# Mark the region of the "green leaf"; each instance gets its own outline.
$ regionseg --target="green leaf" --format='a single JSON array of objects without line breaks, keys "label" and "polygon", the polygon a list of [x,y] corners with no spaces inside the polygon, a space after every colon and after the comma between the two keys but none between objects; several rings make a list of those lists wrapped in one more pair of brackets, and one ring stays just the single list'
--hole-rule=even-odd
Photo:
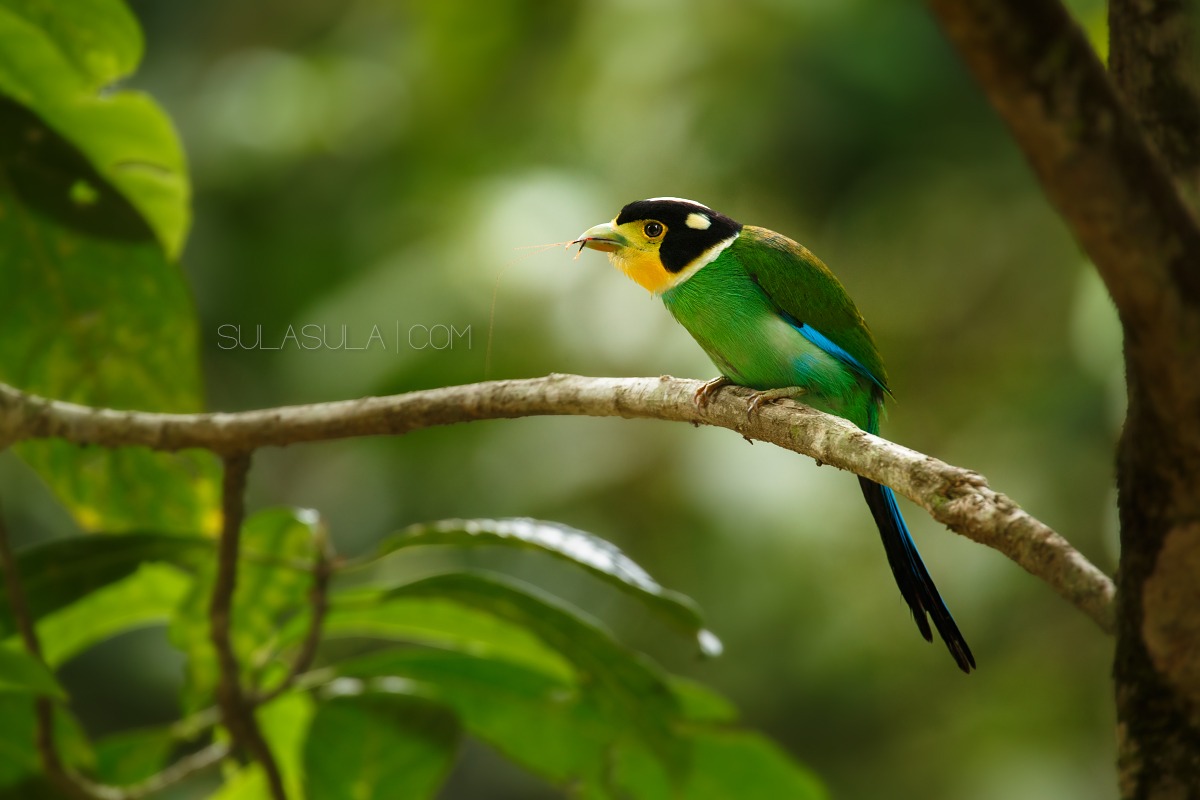
[{"label": "green leaf", "polygon": [[[97,535],[61,539],[21,550],[17,554],[16,559],[31,616],[36,620],[75,603],[92,592],[130,576],[145,562],[167,562],[183,568],[194,567],[210,559],[214,543],[206,539],[147,534]],[[0,592],[0,639],[6,638],[16,631],[6,592]]]},{"label": "green leaf", "polygon": [[573,679],[564,680],[518,664],[453,652],[394,648],[337,665],[338,674],[362,678],[400,678],[415,682],[422,694],[453,709],[469,733],[490,744],[514,762],[560,786],[603,783],[608,766],[608,754],[615,742],[637,738],[630,722],[599,712],[591,695]]},{"label": "green leaf", "polygon": [[577,565],[634,597],[697,639],[702,653],[709,656],[718,656],[723,648],[718,638],[704,627],[699,609],[690,598],[662,587],[639,565],[611,543],[594,535],[562,524],[525,518],[450,520],[414,525],[387,539],[380,546],[377,556],[384,556],[409,547],[427,545],[445,545],[459,547],[479,545],[494,545],[537,550]]},{"label": "green leaf", "polygon": [[106,737],[96,742],[97,780],[110,785],[125,786],[140,782],[159,772],[165,765],[176,744],[176,740],[166,728],[157,727],[120,732]]},{"label": "green leaf", "polygon": [[175,259],[181,250],[189,222],[189,188],[183,151],[168,117],[146,94],[130,91],[97,93],[99,89],[133,68],[141,49],[140,35],[127,9],[117,0],[99,0],[53,4],[28,0],[5,0],[0,6],[0,92],[29,109],[86,156],[103,181],[115,187],[148,223],[170,259]]},{"label": "green leaf", "polygon": [[[551,676],[569,679],[575,672],[563,656],[526,629],[482,610],[446,599],[431,597],[397,597],[378,590],[351,589],[334,591],[322,629],[324,639],[362,637],[404,641],[452,649],[529,666]],[[289,646],[300,641],[305,632],[307,619],[298,619],[289,623],[282,637],[282,646]]]},{"label": "green leaf", "polygon": [[[306,693],[288,692],[255,712],[262,733],[273,753],[283,781],[286,795],[290,798],[308,798],[320,800],[322,795],[304,791],[305,783],[304,768],[305,744],[316,705]],[[256,762],[237,769],[226,767],[224,784],[212,795],[209,800],[267,800],[271,797],[264,771]],[[347,784],[352,780],[352,776],[346,776]]]},{"label": "green leaf", "polygon": [[0,7],[37,29],[88,83],[89,89],[98,90],[133,71],[141,59],[143,47],[142,35],[136,19],[121,0],[72,0],[69,13],[64,13],[61,4],[45,2],[41,0],[0,0]]},{"label": "green leaf", "polygon": [[33,700],[26,696],[0,694],[0,788],[11,786],[19,782],[27,775],[37,772],[41,768],[35,745],[35,729]]},{"label": "green leaf", "polygon": [[83,531],[129,531],[151,529],[172,531],[181,536],[215,534],[220,519],[215,498],[218,471],[215,459],[208,452],[194,451],[172,454],[151,452],[142,448],[84,449],[56,440],[21,442],[12,448],[36,472],[66,506]]},{"label": "green leaf", "polygon": [[687,721],[710,723],[727,723],[734,722],[738,716],[737,708],[726,698],[715,691],[693,680],[677,676],[671,676],[670,683],[672,691],[680,703],[683,716]]},{"label": "green leaf", "polygon": [[[25,109],[0,96],[0,287],[0,381],[46,396],[97,406],[171,412],[199,411],[202,401],[194,311],[188,288],[177,267],[168,262],[138,212],[73,147]],[[215,532],[219,523],[217,465],[212,455],[201,450],[168,455],[139,448],[81,448],[59,441],[32,441],[14,448],[65,502],[85,530],[158,530],[182,533]],[[0,29],[8,14],[0,7]]]},{"label": "green leaf", "polygon": [[412,697],[379,691],[366,691],[352,683],[338,681],[340,691],[363,691],[353,694],[342,694],[320,703],[310,729],[304,752],[308,796],[325,800],[390,800],[394,798],[413,800],[433,797],[449,772],[460,735],[458,722],[453,715],[437,705]]},{"label": "green leaf", "polygon": [[256,763],[249,763],[242,767],[228,769],[225,773],[225,779],[219,789],[210,796],[207,800],[268,800],[270,795],[265,776],[260,766]]},{"label": "green leaf", "polygon": [[652,750],[641,743],[626,720],[601,713],[583,685],[550,677],[524,666],[459,653],[392,648],[337,665],[338,674],[365,680],[399,678],[414,683],[410,691],[440,702],[454,710],[467,730],[518,764],[560,786],[593,793],[580,796],[713,800],[731,798],[824,798],[819,781],[761,735],[729,728],[736,715],[728,701],[708,688],[681,678],[671,679],[672,688],[685,709],[687,722],[676,726],[674,735],[693,753],[687,770],[675,786]]},{"label": "green leaf", "polygon": [[304,753],[305,743],[317,705],[307,692],[286,692],[268,704],[256,710],[256,716],[263,735],[275,758],[283,780],[287,796],[291,798],[304,798]]},{"label": "green leaf", "polygon": [[773,800],[784,797],[794,800],[822,800],[828,796],[820,782],[810,771],[799,766],[775,744],[759,734],[743,731],[707,730],[693,734],[695,765],[685,793],[686,800],[724,800],[735,796],[742,800]]},{"label": "green leaf", "polygon": [[42,662],[28,652],[13,645],[0,645],[0,693],[19,693],[45,695],[61,700],[67,697],[51,673]]},{"label": "green leaf", "polygon": [[52,666],[58,666],[91,646],[125,631],[160,623],[165,624],[188,591],[192,581],[188,574],[168,564],[158,563],[143,563],[133,575],[95,591],[74,603],[42,619],[37,627],[45,661]]},{"label": "green leaf", "polygon": [[[41,766],[36,746],[35,699],[28,695],[0,693],[0,789],[6,790],[41,772]],[[65,764],[76,767],[91,767],[96,759],[76,720],[60,705],[54,704],[54,737],[59,754]],[[24,797],[22,794],[13,795],[1,790],[1,796]]]},{"label": "green leaf", "polygon": [[792,800],[825,800],[828,796],[819,780],[809,771],[794,762],[774,743],[754,732],[703,727],[686,732],[693,751],[694,759],[682,792],[665,780],[658,765],[641,752],[624,747],[614,760],[615,781],[624,786],[636,787],[635,794],[641,800],[724,800],[735,797],[739,800],[776,800],[783,797]]},{"label": "green leaf", "polygon": [[681,774],[686,768],[689,753],[672,731],[672,724],[680,715],[679,705],[668,684],[665,674],[647,658],[621,644],[595,622],[585,619],[583,613],[529,586],[505,579],[474,573],[453,573],[431,577],[391,590],[392,597],[437,597],[449,599],[484,610],[527,628],[569,660],[581,674],[581,679],[595,698],[601,713],[626,721],[673,775]]},{"label": "green leaf", "polygon": [[[292,617],[305,620],[298,625],[306,627],[309,610],[307,598],[312,579],[311,571],[296,566],[313,563],[316,537],[323,534],[321,521],[316,513],[307,509],[277,508],[259,511],[244,522],[241,533],[241,552],[232,611],[231,641],[245,681],[251,688],[261,688],[263,678],[278,661],[282,633]],[[208,612],[216,565],[210,560],[201,566],[191,590],[180,605],[170,624],[170,640],[188,656],[185,675],[184,706],[187,712],[195,711],[211,702],[218,676],[215,654],[209,636]]]}]

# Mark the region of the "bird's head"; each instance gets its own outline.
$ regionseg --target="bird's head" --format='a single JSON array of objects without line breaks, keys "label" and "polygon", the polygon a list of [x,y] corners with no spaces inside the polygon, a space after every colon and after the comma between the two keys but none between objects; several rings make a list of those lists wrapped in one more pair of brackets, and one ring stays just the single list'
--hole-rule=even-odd
[{"label": "bird's head", "polygon": [[632,202],[625,206],[614,220],[588,229],[574,243],[591,249],[607,252],[612,262],[642,287],[655,294],[667,291],[685,280],[701,267],[713,260],[736,239],[743,225],[697,202],[679,198],[661,197]]}]

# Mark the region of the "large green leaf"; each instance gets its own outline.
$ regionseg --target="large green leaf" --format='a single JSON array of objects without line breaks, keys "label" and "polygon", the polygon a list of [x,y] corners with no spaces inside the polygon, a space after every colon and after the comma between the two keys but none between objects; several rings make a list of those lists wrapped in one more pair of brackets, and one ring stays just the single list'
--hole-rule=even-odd
[{"label": "large green leaf", "polygon": [[[266,705],[256,710],[256,716],[263,735],[274,756],[289,798],[303,798],[305,744],[317,704],[307,692],[286,692]],[[307,797],[320,797],[309,793]]]},{"label": "large green leaf", "polygon": [[613,760],[614,779],[621,785],[635,787],[639,800],[773,800],[825,800],[828,796],[819,780],[809,771],[794,762],[774,743],[754,732],[698,726],[683,733],[691,746],[694,758],[682,791],[665,779],[659,766],[644,753],[632,748],[622,748]]},{"label": "large green leaf", "polygon": [[270,794],[264,774],[260,765],[256,762],[252,762],[240,767],[227,767],[224,773],[224,780],[219,789],[209,796],[208,800],[268,800]]},{"label": "large green leaf", "polygon": [[[166,258],[137,211],[75,149],[24,108],[0,96],[0,287],[0,381],[46,396],[104,407],[179,412],[199,410],[202,397],[193,306],[183,276]],[[219,521],[215,458],[198,450],[177,454],[154,453],[142,448],[82,449],[56,440],[19,444],[17,451],[68,505],[83,528],[116,530],[149,529],[177,532],[215,531]]]},{"label": "large green leaf", "polygon": [[135,67],[141,51],[141,38],[135,22],[121,0],[89,0],[85,2],[49,3],[38,0],[3,0],[0,4],[0,92],[29,109],[88,158],[95,171],[120,192],[149,224],[170,259],[180,253],[189,221],[189,188],[183,151],[168,117],[149,97],[136,91],[100,91]]},{"label": "large green leaf", "polygon": [[169,730],[162,728],[148,728],[125,731],[105,737],[96,743],[96,778],[103,783],[120,786],[138,783],[154,775],[163,768],[176,745],[176,741]]},{"label": "large green leaf", "polygon": [[616,742],[636,739],[632,725],[616,716],[603,714],[596,706],[593,697],[573,680],[565,680],[539,672],[529,666],[453,652],[395,648],[338,665],[338,674],[363,678],[400,678],[417,683],[420,692],[452,709],[470,733],[488,743],[516,763],[558,785],[604,785],[610,754]]},{"label": "large green leaf", "polygon": [[[29,695],[13,693],[0,693],[0,797],[28,797],[23,789],[12,788],[42,771],[36,745],[35,700]],[[56,704],[54,710],[54,737],[59,754],[65,764],[77,767],[91,767],[96,760],[77,722],[61,705]]]},{"label": "large green leaf", "polygon": [[15,646],[0,644],[0,693],[16,693],[45,695],[60,699],[65,699],[65,694],[51,673],[42,662],[26,651]]},{"label": "large green leaf", "polygon": [[743,800],[774,800],[785,797],[794,800],[822,800],[828,796],[820,782],[809,770],[798,765],[775,744],[756,732],[709,729],[693,733],[695,764],[685,791],[686,800],[725,800],[733,796]]},{"label": "large green leaf", "polygon": [[[182,149],[166,115],[147,97],[134,91],[108,91],[109,84],[132,71],[140,57],[143,43],[136,21],[120,0],[48,3],[37,0],[0,0],[0,149],[0,281],[7,290],[0,295],[0,380],[29,391],[91,405],[158,411],[198,411],[201,399],[193,308],[182,276],[171,261],[179,254],[188,224],[188,186]],[[191,532],[215,529],[215,461],[206,453],[158,454],[139,449],[85,451],[60,442],[30,442],[17,450],[64,500],[84,529],[154,529]]]},{"label": "large green leaf", "polygon": [[527,628],[570,661],[581,675],[581,681],[595,698],[599,711],[613,718],[627,721],[633,731],[650,748],[673,775],[681,774],[689,758],[687,749],[673,733],[671,726],[680,713],[679,705],[668,684],[666,675],[649,659],[619,643],[597,623],[584,618],[583,613],[530,586],[506,579],[474,573],[451,573],[427,578],[390,590],[393,597],[437,597],[450,599],[491,613]]},{"label": "large green leaf", "polygon": [[24,777],[40,769],[39,757],[34,745],[35,739],[35,725],[32,699],[18,695],[0,695],[0,789],[11,786],[21,781]]},{"label": "large green leaf", "polygon": [[[286,622],[293,617],[306,619],[310,612],[307,600],[312,574],[301,566],[313,562],[317,536],[321,534],[322,523],[314,511],[276,507],[258,512],[245,521],[241,534],[242,556],[239,560],[231,623],[231,641],[245,680],[252,686],[261,688],[263,676],[269,672],[279,653],[280,636]],[[194,712],[210,702],[218,677],[215,655],[210,638],[208,618],[215,564],[209,561],[201,567],[190,591],[178,608],[170,626],[171,639],[187,656],[184,708]]]},{"label": "large green leaf", "polygon": [[639,565],[613,544],[592,534],[558,523],[525,518],[450,520],[414,525],[387,539],[380,546],[378,556],[384,556],[409,547],[428,545],[470,546],[477,545],[494,545],[531,549],[546,553],[579,566],[634,597],[696,638],[703,654],[714,656],[721,654],[721,644],[715,635],[705,629],[699,609],[690,598],[662,587]]},{"label": "large green leaf", "polygon": [[0,0],[0,7],[37,29],[54,47],[58,54],[69,62],[92,90],[98,90],[133,71],[141,59],[143,47],[142,35],[136,19],[121,0],[71,0],[70,13],[64,13],[63,4],[34,0]]},{"label": "large green leaf", "polygon": [[46,662],[52,666],[58,666],[93,645],[126,631],[155,624],[165,624],[190,587],[192,580],[190,575],[171,565],[162,563],[143,563],[137,571],[128,577],[93,592],[72,604],[43,618],[37,628]]},{"label": "large green leaf", "polygon": [[414,697],[383,691],[371,691],[342,679],[336,687],[341,691],[362,692],[335,696],[320,703],[305,744],[304,758],[308,796],[325,800],[419,800],[433,797],[449,771],[460,735],[457,719],[441,707]]},{"label": "large green leaf", "polygon": [[[124,535],[98,535],[60,539],[19,551],[16,558],[30,612],[36,620],[73,604],[95,591],[132,575],[143,563],[160,561],[186,568],[196,568],[211,557],[214,545],[210,540],[150,534],[128,534]],[[0,640],[10,636],[16,631],[5,592],[0,592]],[[58,650],[57,642],[51,649]]]},{"label": "large green leaf", "polygon": [[414,684],[410,690],[449,706],[471,734],[487,742],[514,762],[560,786],[573,787],[579,796],[647,800],[724,800],[728,798],[808,800],[825,797],[819,781],[769,741],[755,733],[731,728],[735,714],[728,701],[702,686],[676,678],[671,685],[683,708],[684,721],[674,727],[675,735],[693,752],[686,773],[673,783],[654,753],[631,734],[628,722],[601,714],[582,687],[553,678],[523,666],[458,653],[394,648],[337,665],[338,674],[365,679],[401,678]]},{"label": "large green leaf", "polygon": [[672,675],[671,686],[673,693],[680,703],[684,719],[694,722],[712,723],[716,724],[734,722],[738,716],[737,709],[728,699],[697,681]]},{"label": "large green leaf", "polygon": [[[309,695],[290,691],[256,712],[260,729],[273,755],[283,781],[287,798],[318,800],[324,795],[304,791],[305,782],[304,769],[306,740],[315,711],[315,703]],[[226,780],[218,791],[211,796],[209,800],[267,800],[271,796],[263,770],[256,762],[239,769],[226,768]],[[347,785],[353,780],[353,775],[345,775]]]},{"label": "large green leaf", "polygon": [[[500,618],[489,612],[448,599],[432,597],[398,597],[379,590],[349,589],[334,592],[322,630],[324,639],[358,637],[394,640],[461,650],[469,653],[526,665],[552,676],[568,679],[575,673],[565,658],[524,627]],[[287,625],[281,639],[280,646],[292,646],[304,635],[307,618],[297,618]]]}]

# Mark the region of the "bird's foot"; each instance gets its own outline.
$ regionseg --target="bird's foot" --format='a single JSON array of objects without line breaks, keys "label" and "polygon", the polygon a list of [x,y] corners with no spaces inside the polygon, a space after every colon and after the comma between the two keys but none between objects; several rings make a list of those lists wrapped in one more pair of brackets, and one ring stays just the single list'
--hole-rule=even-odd
[{"label": "bird's foot", "polygon": [[715,393],[722,388],[733,383],[730,379],[724,376],[719,376],[704,383],[700,388],[695,391],[693,398],[694,403],[697,409],[703,409],[710,401]]},{"label": "bird's foot", "polygon": [[755,392],[751,397],[747,409],[747,420],[760,410],[761,405],[783,399],[791,399],[806,394],[807,390],[803,387],[793,386],[795,387],[784,387]]}]

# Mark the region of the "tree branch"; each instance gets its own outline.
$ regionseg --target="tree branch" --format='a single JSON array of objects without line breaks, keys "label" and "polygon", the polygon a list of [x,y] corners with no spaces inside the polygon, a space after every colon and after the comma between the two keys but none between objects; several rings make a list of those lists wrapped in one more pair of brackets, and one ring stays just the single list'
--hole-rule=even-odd
[{"label": "tree branch", "polygon": [[1108,3],[1109,67],[1115,83],[1129,103],[1140,125],[1176,176],[1194,192],[1200,185],[1200,90],[1198,86],[1194,4],[1185,0],[1158,0],[1150,4],[1143,0],[1112,0]]},{"label": "tree branch", "polygon": [[[22,580],[9,540],[7,524],[0,507],[0,571],[3,575],[10,609],[21,640],[27,652],[44,663],[41,647],[27,603]],[[35,723],[35,743],[44,772],[49,780],[68,795],[74,797],[87,797],[85,791],[77,786],[61,761],[54,738],[53,702],[50,697],[38,696],[34,699]]]},{"label": "tree branch", "polygon": [[240,670],[231,640],[233,601],[236,584],[241,527],[244,516],[244,491],[250,464],[249,448],[226,456],[224,463],[222,502],[223,508],[223,525],[218,547],[218,562],[209,611],[211,640],[216,652],[219,674],[217,696],[223,719],[234,743],[261,764],[272,796],[276,800],[287,800],[278,766],[255,718],[253,705],[247,701],[240,682]]},{"label": "tree branch", "polygon": [[1194,324],[1200,306],[1200,229],[1156,152],[1150,147],[1085,37],[1066,10],[1056,0],[928,0],[946,34],[1025,153],[1051,202],[1059,211],[1103,278],[1124,322],[1127,345],[1154,366],[1152,378],[1166,391],[1177,381],[1173,374],[1189,353],[1178,352],[1181,331],[1200,336]]},{"label": "tree branch", "polygon": [[1114,630],[1113,582],[1056,533],[989,486],[981,476],[866,433],[845,420],[797,404],[764,406],[750,418],[747,414],[748,389],[728,387],[718,392],[704,409],[697,408],[692,398],[700,382],[667,377],[622,379],[553,375],[547,377],[439,388],[400,395],[236,413],[177,415],[96,409],[27,395],[0,384],[0,435],[20,439],[58,437],[81,445],[144,446],[167,451],[199,447],[222,453],[246,452],[255,448],[370,435],[398,435],[430,427],[480,420],[545,415],[578,415],[672,420],[725,427],[751,439],[768,442],[893,487],[954,531],[1001,552],[1044,581],[1110,633]]},{"label": "tree branch", "polygon": [[125,787],[105,787],[104,800],[141,800],[163,790],[215,765],[229,755],[229,746],[224,742],[214,742],[206,747],[179,759],[166,768],[141,782]]},{"label": "tree branch", "polygon": [[305,637],[290,666],[288,672],[279,684],[254,699],[255,706],[267,704],[291,688],[300,676],[308,670],[314,660],[320,641],[324,620],[328,610],[328,591],[334,568],[333,562],[335,555],[325,525],[321,522],[316,531],[315,553],[312,569],[312,584],[309,591],[310,618]]},{"label": "tree branch", "polygon": [[[35,742],[46,777],[66,796],[87,800],[141,800],[217,763],[228,754],[228,745],[218,742],[181,759],[157,774],[136,785],[120,787],[95,783],[71,771],[62,763],[54,737],[53,701],[46,697],[37,697],[35,701]],[[23,588],[23,584],[9,540],[5,517],[0,507],[0,572],[3,576],[9,605],[17,630],[27,651],[42,661],[41,646]]]},{"label": "tree branch", "polygon": [[[59,755],[54,733],[54,706],[51,697],[39,696],[34,699],[35,723],[35,744],[43,770],[50,783],[66,796],[80,800],[107,800],[101,789],[68,769]],[[6,520],[0,507],[0,573],[4,578],[9,606],[17,629],[25,649],[33,656],[45,664],[40,643],[26,597],[15,557],[10,544]]]},{"label": "tree branch", "polygon": [[1200,229],[1180,189],[1195,195],[1200,156],[1200,102],[1195,82],[1194,5],[1177,0],[1109,0],[1110,54],[1115,86],[1078,28],[1057,0],[928,0],[942,27],[1025,153],[1045,191],[1091,259],[1116,304],[1123,326],[1128,409],[1117,454],[1118,507],[1121,525],[1120,608],[1113,673],[1117,699],[1118,753],[1123,797],[1171,797],[1200,783],[1200,728],[1197,711],[1200,694],[1194,657],[1200,644],[1195,627],[1184,620],[1194,586],[1185,567],[1200,558],[1200,501],[1194,488],[1200,462],[1200,347]]}]

